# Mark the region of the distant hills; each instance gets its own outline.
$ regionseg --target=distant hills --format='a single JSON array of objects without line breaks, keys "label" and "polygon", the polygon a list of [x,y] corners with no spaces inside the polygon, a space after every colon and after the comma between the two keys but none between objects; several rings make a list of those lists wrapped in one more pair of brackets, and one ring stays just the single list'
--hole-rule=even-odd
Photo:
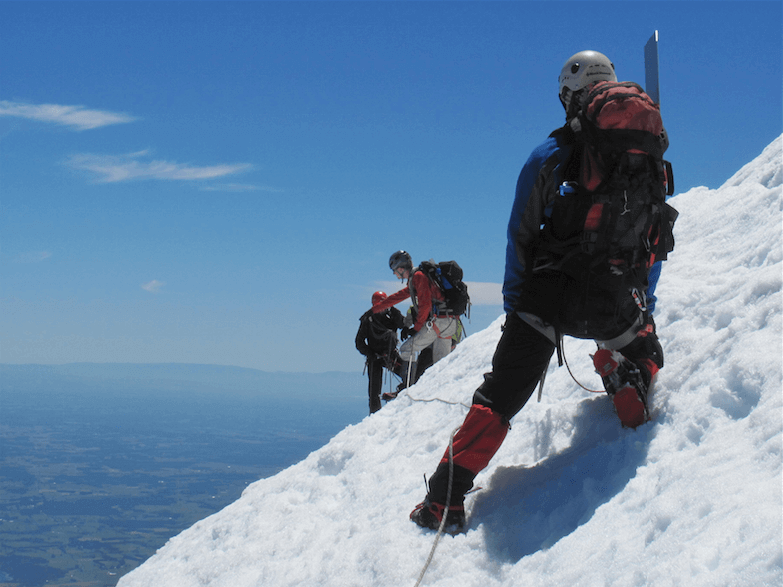
[{"label": "distant hills", "polygon": [[360,372],[297,373],[291,372],[267,372],[253,369],[230,366],[174,363],[156,364],[110,363],[74,363],[61,365],[17,364],[0,364],[0,393],[39,391],[97,391],[104,389],[131,391],[136,390],[222,392],[269,394],[306,397],[314,394],[332,396],[355,396],[363,391],[366,386],[366,380]]}]

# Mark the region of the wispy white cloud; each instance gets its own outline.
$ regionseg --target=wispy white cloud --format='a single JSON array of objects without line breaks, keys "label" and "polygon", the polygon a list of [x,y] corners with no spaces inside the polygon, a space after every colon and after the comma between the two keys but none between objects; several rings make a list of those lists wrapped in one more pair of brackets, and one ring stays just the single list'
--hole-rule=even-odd
[{"label": "wispy white cloud", "polygon": [[211,191],[228,192],[241,193],[259,191],[277,193],[282,193],[284,190],[267,186],[260,186],[248,184],[227,183],[229,184],[218,184],[200,187],[201,191]]},{"label": "wispy white cloud", "polygon": [[[390,295],[396,292],[405,287],[406,283],[405,281],[376,281],[376,291],[382,291]],[[368,300],[370,299],[368,296]]]},{"label": "wispy white cloud", "polygon": [[[499,306],[503,304],[502,289],[502,284],[498,283],[476,282],[466,281],[472,305],[481,306]],[[379,290],[384,291],[389,294],[393,293],[401,289],[405,286],[405,282],[396,281],[376,281]]]},{"label": "wispy white cloud", "polygon": [[21,263],[39,263],[51,258],[52,254],[47,251],[32,251],[19,254],[17,258],[16,257],[16,262]]},{"label": "wispy white cloud", "polygon": [[141,288],[151,293],[157,293],[165,283],[154,279],[147,283],[141,285]]},{"label": "wispy white cloud", "polygon": [[476,282],[466,282],[471,300],[472,305],[492,306],[503,304],[502,288],[502,284],[498,283]]},{"label": "wispy white cloud", "polygon": [[138,119],[127,114],[89,109],[83,106],[74,106],[50,104],[31,104],[8,101],[0,101],[0,116],[10,116],[57,124],[70,127],[79,130],[89,130],[115,124],[129,123]]},{"label": "wispy white cloud", "polygon": [[194,166],[161,160],[141,160],[149,155],[149,151],[145,150],[139,152],[116,156],[91,154],[78,154],[70,157],[66,163],[72,168],[89,172],[96,176],[95,182],[106,183],[146,179],[191,181],[196,180],[206,180],[234,174],[245,171],[252,167],[248,164],[219,165],[209,166]]}]

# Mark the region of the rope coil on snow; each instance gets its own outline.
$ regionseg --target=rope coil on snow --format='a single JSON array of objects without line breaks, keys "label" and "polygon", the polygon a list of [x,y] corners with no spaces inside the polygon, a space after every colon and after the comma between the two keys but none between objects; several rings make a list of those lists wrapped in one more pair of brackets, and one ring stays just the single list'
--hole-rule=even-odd
[{"label": "rope coil on snow", "polygon": [[460,405],[470,410],[470,406],[464,403],[460,402],[449,401],[439,398],[432,398],[428,399],[416,398],[410,395],[410,393],[406,390],[405,394],[411,401],[416,402],[427,403],[436,401],[450,405]]}]

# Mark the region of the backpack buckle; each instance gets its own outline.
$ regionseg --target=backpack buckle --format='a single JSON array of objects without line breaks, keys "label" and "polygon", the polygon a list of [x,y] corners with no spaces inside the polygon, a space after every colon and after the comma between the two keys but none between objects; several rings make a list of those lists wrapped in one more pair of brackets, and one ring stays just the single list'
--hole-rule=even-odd
[{"label": "backpack buckle", "polygon": [[599,236],[597,232],[591,231],[584,231],[582,235],[581,243],[581,247],[584,252],[590,254],[594,253],[596,249],[596,244],[598,240]]}]

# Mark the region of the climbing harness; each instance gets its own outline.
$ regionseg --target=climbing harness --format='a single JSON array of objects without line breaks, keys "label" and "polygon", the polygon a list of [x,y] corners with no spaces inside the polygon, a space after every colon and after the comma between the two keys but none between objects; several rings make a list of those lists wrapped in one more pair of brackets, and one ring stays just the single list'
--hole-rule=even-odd
[{"label": "climbing harness", "polygon": [[[562,343],[562,337],[558,340],[559,359],[562,359],[561,365],[565,365],[571,378],[578,386],[587,391],[593,393],[604,393],[606,390],[594,390],[582,384],[575,376],[571,369],[564,351],[564,347]],[[538,389],[537,402],[541,402],[544,384],[550,363],[547,363],[547,367],[545,368],[539,381]]]}]

